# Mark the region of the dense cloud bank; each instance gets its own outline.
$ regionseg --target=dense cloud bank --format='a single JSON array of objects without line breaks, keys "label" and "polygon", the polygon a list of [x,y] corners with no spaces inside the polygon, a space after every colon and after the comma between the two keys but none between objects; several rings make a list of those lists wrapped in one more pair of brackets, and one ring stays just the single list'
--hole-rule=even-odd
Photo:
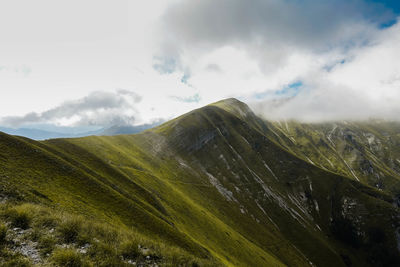
[{"label": "dense cloud bank", "polygon": [[[400,113],[400,59],[400,28],[393,13],[382,5],[363,1],[277,1],[273,0],[263,1],[226,0],[216,1],[207,0],[203,1],[182,1],[169,8],[163,18],[166,35],[164,39],[165,44],[160,53],[171,62],[175,63],[176,68],[191,74],[189,81],[192,86],[200,88],[217,88],[217,95],[238,97],[250,103],[260,113],[272,119],[287,118],[310,121],[319,120],[385,118],[398,120]],[[302,84],[293,92],[281,93],[285,89],[296,83]],[[382,27],[389,21],[394,21],[392,27]],[[200,95],[207,95],[206,91]]]},{"label": "dense cloud bank", "polygon": [[119,89],[114,92],[106,92],[98,91],[90,93],[89,95],[80,99],[65,102],[58,106],[41,113],[32,112],[23,116],[14,116],[4,117],[0,119],[0,124],[4,126],[15,127],[28,124],[53,123],[64,123],[76,126],[101,126],[124,125],[133,125],[136,121],[137,112],[135,105],[141,101],[141,97],[134,92],[122,89]]}]

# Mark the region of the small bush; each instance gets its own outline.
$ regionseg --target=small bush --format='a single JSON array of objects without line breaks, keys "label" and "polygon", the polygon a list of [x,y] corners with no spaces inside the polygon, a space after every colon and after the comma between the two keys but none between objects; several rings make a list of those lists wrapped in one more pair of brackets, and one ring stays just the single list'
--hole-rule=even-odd
[{"label": "small bush", "polygon": [[79,253],[72,249],[60,249],[55,251],[54,250],[53,256],[52,254],[51,260],[56,266],[71,267],[76,267],[89,266],[82,258],[82,257]]},{"label": "small bush", "polygon": [[82,229],[82,225],[83,223],[81,219],[75,218],[68,218],[63,222],[59,225],[58,230],[63,241],[69,243],[76,242],[78,238],[79,234]]},{"label": "small bush", "polygon": [[0,224],[0,245],[5,244],[6,242],[7,232],[7,228],[4,224]]}]

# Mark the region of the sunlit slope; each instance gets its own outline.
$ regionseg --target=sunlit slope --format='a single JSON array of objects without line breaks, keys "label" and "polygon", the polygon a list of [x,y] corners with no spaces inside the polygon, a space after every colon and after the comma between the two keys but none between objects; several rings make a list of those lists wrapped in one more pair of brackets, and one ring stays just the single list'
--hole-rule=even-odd
[{"label": "sunlit slope", "polygon": [[[96,156],[96,160],[87,157],[84,164],[90,169],[99,169],[97,160],[101,160],[149,192],[163,208],[167,219],[181,232],[225,263],[237,266],[267,266],[281,263],[293,266],[303,266],[312,263],[321,266],[343,266],[349,261],[356,265],[365,265],[385,261],[396,261],[397,253],[396,243],[397,211],[390,196],[341,176],[326,171],[302,160],[284,149],[277,142],[264,135],[265,126],[243,103],[230,99],[194,111],[139,135],[130,136],[100,137],[48,141],[46,144],[78,161],[88,152]],[[374,244],[372,233],[375,229],[385,237],[385,241]],[[369,255],[371,249],[379,251],[377,255]]]},{"label": "sunlit slope", "polygon": [[354,266],[395,266],[399,263],[396,238],[399,214],[391,195],[355,181],[352,177],[341,176],[305,161],[304,156],[278,138],[271,135],[273,127],[256,116],[245,104],[234,99],[228,99],[191,112],[141,134],[104,137],[90,137],[74,139],[58,139],[41,142],[0,134],[0,177],[2,192],[16,189],[27,199],[55,208],[83,214],[92,220],[102,221],[123,228],[134,229],[149,238],[180,247],[198,257],[206,259],[213,257],[223,264],[229,266],[345,266],[350,263]]},{"label": "sunlit slope", "polygon": [[[80,162],[75,161],[64,153],[60,154],[46,145],[23,138],[0,134],[0,164],[1,192],[7,196],[8,191],[17,193],[25,199],[48,205],[54,208],[70,211],[85,215],[94,220],[102,221],[126,228],[135,227],[148,236],[161,239],[168,243],[182,247],[199,256],[206,256],[207,252],[175,228],[172,223],[167,220],[162,207],[151,194],[111,167],[100,161],[93,155],[81,154]],[[98,163],[97,169],[90,169],[85,166],[85,160]]]}]

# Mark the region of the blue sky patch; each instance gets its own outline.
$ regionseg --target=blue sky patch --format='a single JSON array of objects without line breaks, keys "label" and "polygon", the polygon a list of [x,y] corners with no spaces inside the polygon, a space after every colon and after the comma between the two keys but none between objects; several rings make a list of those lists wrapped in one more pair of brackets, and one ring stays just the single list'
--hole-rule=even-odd
[{"label": "blue sky patch", "polygon": [[200,95],[197,93],[191,96],[185,97],[174,96],[171,96],[171,98],[176,99],[178,101],[188,103],[198,103],[201,99]]},{"label": "blue sky patch", "polygon": [[327,65],[323,66],[323,69],[328,72],[329,72],[338,65],[342,65],[346,63],[346,59],[342,59],[342,60],[337,61],[329,65]]},{"label": "blue sky patch", "polygon": [[301,90],[304,84],[300,81],[296,81],[296,82],[290,84],[284,87],[280,90],[272,91],[268,91],[254,94],[253,96],[254,98],[259,100],[269,98],[274,98],[291,97],[296,96]]},{"label": "blue sky patch", "polygon": [[177,66],[178,65],[176,59],[172,57],[167,58],[163,57],[155,57],[154,60],[158,63],[153,64],[153,68],[161,74],[170,74],[174,72],[176,70]]},{"label": "blue sky patch", "polygon": [[189,79],[191,76],[189,73],[185,72],[181,79],[181,82],[185,84],[187,84]]},{"label": "blue sky patch", "polygon": [[382,4],[382,5],[391,10],[397,15],[400,14],[400,1],[398,0],[370,0],[369,2]]},{"label": "blue sky patch", "polygon": [[380,24],[379,27],[381,29],[389,28],[390,27],[397,23],[397,19],[392,19],[394,20],[390,20]]}]

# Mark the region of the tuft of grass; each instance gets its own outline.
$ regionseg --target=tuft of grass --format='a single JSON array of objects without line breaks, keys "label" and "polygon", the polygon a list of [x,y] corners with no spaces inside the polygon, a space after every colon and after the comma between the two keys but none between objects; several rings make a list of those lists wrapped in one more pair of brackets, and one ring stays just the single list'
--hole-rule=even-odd
[{"label": "tuft of grass", "polygon": [[0,224],[0,245],[2,245],[6,243],[7,233],[7,226],[3,224]]},{"label": "tuft of grass", "polygon": [[35,216],[35,226],[37,226],[39,228],[54,228],[60,223],[60,219],[55,216],[53,215],[55,214],[45,213],[40,213],[39,215]]},{"label": "tuft of grass", "polygon": [[31,267],[32,265],[29,260],[28,260],[24,258],[18,257],[19,258],[12,259],[6,262],[1,265],[3,267]]},{"label": "tuft of grass", "polygon": [[139,248],[139,244],[134,240],[129,240],[131,241],[125,241],[125,242],[121,244],[121,256],[125,259],[129,259],[134,260],[142,256],[142,254]]},{"label": "tuft of grass", "polygon": [[38,241],[38,247],[40,250],[42,256],[46,256],[49,254],[51,254],[54,249],[57,242],[56,238],[52,236],[46,235],[44,235],[40,237]]},{"label": "tuft of grass", "polygon": [[51,255],[51,260],[56,266],[71,267],[76,267],[91,266],[88,262],[87,263],[79,253],[72,249],[58,249],[54,251],[52,257]]},{"label": "tuft of grass", "polygon": [[30,225],[32,219],[31,214],[24,206],[17,206],[19,207],[9,209],[5,211],[5,214],[6,218],[10,220],[11,224],[12,227],[16,227],[24,229],[29,229]]},{"label": "tuft of grass", "polygon": [[69,217],[65,218],[65,220],[61,222],[57,229],[59,233],[62,240],[67,243],[72,243],[77,241],[80,233],[82,229],[83,221],[83,219],[75,216],[76,217]]}]

